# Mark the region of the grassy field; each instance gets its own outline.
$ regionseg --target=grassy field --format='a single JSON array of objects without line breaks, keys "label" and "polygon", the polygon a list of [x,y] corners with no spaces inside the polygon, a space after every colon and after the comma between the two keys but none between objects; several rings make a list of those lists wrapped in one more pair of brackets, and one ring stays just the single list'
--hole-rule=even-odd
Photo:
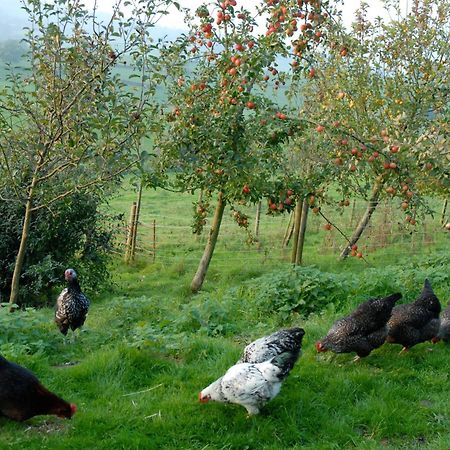
[{"label": "grassy field", "polygon": [[[377,248],[369,259],[374,268],[356,259],[338,265],[333,248],[324,244],[324,233],[312,218],[305,259],[319,267],[292,268],[287,261],[289,252],[278,249],[287,219],[264,217],[260,249],[245,246],[245,233],[232,231],[231,217],[226,217],[222,238],[203,291],[195,296],[189,292],[189,285],[204,239],[197,240],[188,233],[192,198],[157,191],[145,192],[141,220],[147,224],[155,217],[161,227],[167,222],[167,235],[160,232],[155,262],[143,251],[131,267],[124,266],[119,257],[114,264],[112,289],[92,298],[92,305],[84,331],[76,342],[65,345],[52,320],[54,311],[47,309],[21,311],[11,315],[0,309],[0,353],[34,371],[47,386],[78,406],[78,412],[71,421],[50,417],[37,417],[21,424],[0,418],[0,448],[23,449],[310,449],[446,449],[450,441],[450,347],[443,344],[420,344],[404,355],[398,355],[400,346],[386,345],[358,363],[351,363],[352,355],[316,354],[313,343],[326,333],[332,322],[369,296],[401,290],[405,301],[412,301],[417,295],[426,276],[430,277],[443,306],[448,299],[450,271],[446,235],[434,236],[434,242],[424,247],[421,239],[413,249],[409,242],[398,244],[397,254],[390,246]],[[277,397],[265,407],[259,416],[247,418],[244,408],[234,405],[198,403],[197,394],[236,361],[245,343],[281,327],[301,325],[306,331],[302,356]],[[111,202],[109,211],[127,211],[135,194],[126,191]],[[147,242],[149,234],[143,233],[142,241]]]}]

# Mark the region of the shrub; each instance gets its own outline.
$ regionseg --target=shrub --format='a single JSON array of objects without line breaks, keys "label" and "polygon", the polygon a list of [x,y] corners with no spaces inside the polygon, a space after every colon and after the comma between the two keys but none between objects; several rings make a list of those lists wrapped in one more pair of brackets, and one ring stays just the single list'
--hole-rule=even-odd
[{"label": "shrub", "polygon": [[[89,291],[100,289],[109,278],[108,264],[114,230],[114,218],[106,215],[99,210],[100,198],[92,194],[79,194],[53,205],[51,213],[47,210],[40,210],[33,214],[30,236],[22,275],[20,296],[22,305],[36,305],[44,302],[50,298],[54,286],[61,283],[63,270],[72,265],[83,278],[83,288]],[[10,203],[0,202],[0,260],[0,300],[7,301],[15,260],[19,246],[23,215],[23,208]]]}]

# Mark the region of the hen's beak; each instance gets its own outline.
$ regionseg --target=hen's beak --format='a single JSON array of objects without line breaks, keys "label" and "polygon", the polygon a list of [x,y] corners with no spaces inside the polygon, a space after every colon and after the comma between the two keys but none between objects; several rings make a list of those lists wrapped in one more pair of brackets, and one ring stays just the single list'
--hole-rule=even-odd
[{"label": "hen's beak", "polygon": [[198,397],[200,402],[203,403],[207,403],[209,400],[210,399],[209,396],[203,396],[202,392],[199,392]]},{"label": "hen's beak", "polygon": [[326,349],[325,349],[320,341],[318,341],[315,343],[315,347],[318,353],[319,352],[325,352],[328,350]]}]

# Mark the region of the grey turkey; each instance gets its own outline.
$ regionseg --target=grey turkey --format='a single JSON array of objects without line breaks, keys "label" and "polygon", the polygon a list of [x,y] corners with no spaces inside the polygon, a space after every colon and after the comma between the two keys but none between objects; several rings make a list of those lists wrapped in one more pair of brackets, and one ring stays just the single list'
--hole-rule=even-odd
[{"label": "grey turkey", "polygon": [[401,352],[405,352],[415,345],[426,341],[435,339],[439,333],[440,323],[439,315],[441,310],[440,302],[434,293],[430,281],[426,279],[420,295],[413,303],[400,305],[396,306],[392,311],[392,315],[388,323],[388,335],[386,341],[392,343],[401,344],[403,347]]},{"label": "grey turkey", "polygon": [[440,319],[440,325],[439,332],[437,336],[434,341],[436,342],[440,340],[442,340],[447,343],[450,343],[450,301],[448,301],[447,306],[443,312],[442,313]]},{"label": "grey turkey", "polygon": [[244,407],[250,416],[260,413],[260,408],[277,395],[280,391],[282,383],[295,363],[298,357],[298,352],[294,352],[286,351],[265,362],[259,363],[239,363],[229,368],[225,374],[200,392],[199,397],[200,402],[205,403],[211,401],[238,404]]},{"label": "grey turkey", "polygon": [[330,350],[336,353],[345,353],[356,352],[357,356],[355,360],[367,356],[375,349],[379,347],[384,343],[388,333],[388,329],[387,324],[389,320],[396,301],[403,297],[399,292],[383,298],[372,298],[362,303],[350,315],[335,322],[325,337],[321,340],[317,341],[315,345],[318,352],[325,352]]},{"label": "grey turkey", "polygon": [[[302,328],[296,327],[296,328],[280,330],[269,335],[258,339],[246,346],[238,362],[239,363],[261,363],[281,354],[289,350],[294,355],[299,356],[301,351],[302,341],[305,332]],[[292,361],[295,363],[296,359]],[[292,366],[288,369],[291,370]]]},{"label": "grey turkey", "polygon": [[55,316],[55,321],[59,329],[64,336],[67,335],[69,328],[74,331],[82,326],[86,319],[90,303],[87,297],[82,293],[75,270],[70,268],[65,271],[65,279],[68,285],[60,294],[57,298]]}]

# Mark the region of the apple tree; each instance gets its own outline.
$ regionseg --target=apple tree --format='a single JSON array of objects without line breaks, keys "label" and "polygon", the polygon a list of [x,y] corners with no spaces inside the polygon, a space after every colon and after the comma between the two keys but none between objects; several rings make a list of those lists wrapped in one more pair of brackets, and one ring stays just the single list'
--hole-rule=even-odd
[{"label": "apple tree", "polygon": [[356,193],[367,200],[367,207],[341,256],[345,257],[352,251],[355,255],[357,243],[381,199],[388,197],[404,211],[406,221],[413,227],[421,212],[430,211],[423,195],[432,192],[449,192],[448,149],[445,144],[448,137],[448,91],[444,88],[448,74],[448,19],[450,7],[447,1],[416,1],[411,11],[405,16],[401,16],[399,1],[391,1],[386,5],[397,13],[390,16],[398,18],[387,22],[380,19],[370,22],[367,18],[367,5],[362,6],[349,33],[343,27],[335,34],[330,34],[331,45],[316,62],[316,76],[301,86],[305,95],[304,112],[310,122],[312,142],[327,161],[320,170],[328,170],[344,200]]},{"label": "apple tree", "polygon": [[[249,218],[239,210],[239,204],[256,203],[263,197],[269,197],[269,211],[294,208],[294,195],[285,184],[282,170],[284,157],[283,144],[289,136],[300,131],[301,124],[297,117],[288,117],[287,107],[281,107],[278,98],[268,93],[270,89],[279,92],[285,89],[286,71],[294,69],[299,72],[310,71],[310,66],[301,59],[315,50],[317,37],[327,25],[327,1],[277,0],[260,1],[253,11],[246,9],[244,1],[224,0],[202,5],[187,20],[189,32],[176,41],[162,56],[167,66],[167,80],[170,108],[166,113],[167,121],[166,131],[158,143],[161,150],[161,164],[166,173],[174,174],[167,179],[172,183],[171,188],[190,192],[200,191],[204,193],[201,203],[195,205],[195,232],[205,224],[206,206],[215,200],[215,210],[207,243],[196,273],[191,284],[192,292],[201,289],[216,244],[225,208],[228,204],[238,225],[247,228]],[[305,29],[300,23],[307,22]]]},{"label": "apple tree", "polygon": [[[141,160],[140,143],[148,128],[142,119],[154,110],[151,100],[154,89],[152,66],[152,45],[149,34],[159,12],[164,10],[168,0],[135,0],[131,2],[118,1],[108,22],[100,22],[95,9],[90,13],[82,3],[65,0],[46,2],[39,0],[23,0],[23,6],[29,17],[29,27],[26,31],[26,70],[10,70],[5,87],[0,91],[0,201],[22,206],[23,220],[19,247],[15,261],[10,294],[10,304],[17,303],[20,281],[33,215],[46,209],[51,216],[54,205],[80,193],[93,192],[100,195],[114,185],[122,174]],[[137,77],[139,88],[135,90],[125,84],[118,69],[118,63],[132,66],[128,70]],[[125,17],[121,9],[126,3],[131,6],[130,17]]]}]

